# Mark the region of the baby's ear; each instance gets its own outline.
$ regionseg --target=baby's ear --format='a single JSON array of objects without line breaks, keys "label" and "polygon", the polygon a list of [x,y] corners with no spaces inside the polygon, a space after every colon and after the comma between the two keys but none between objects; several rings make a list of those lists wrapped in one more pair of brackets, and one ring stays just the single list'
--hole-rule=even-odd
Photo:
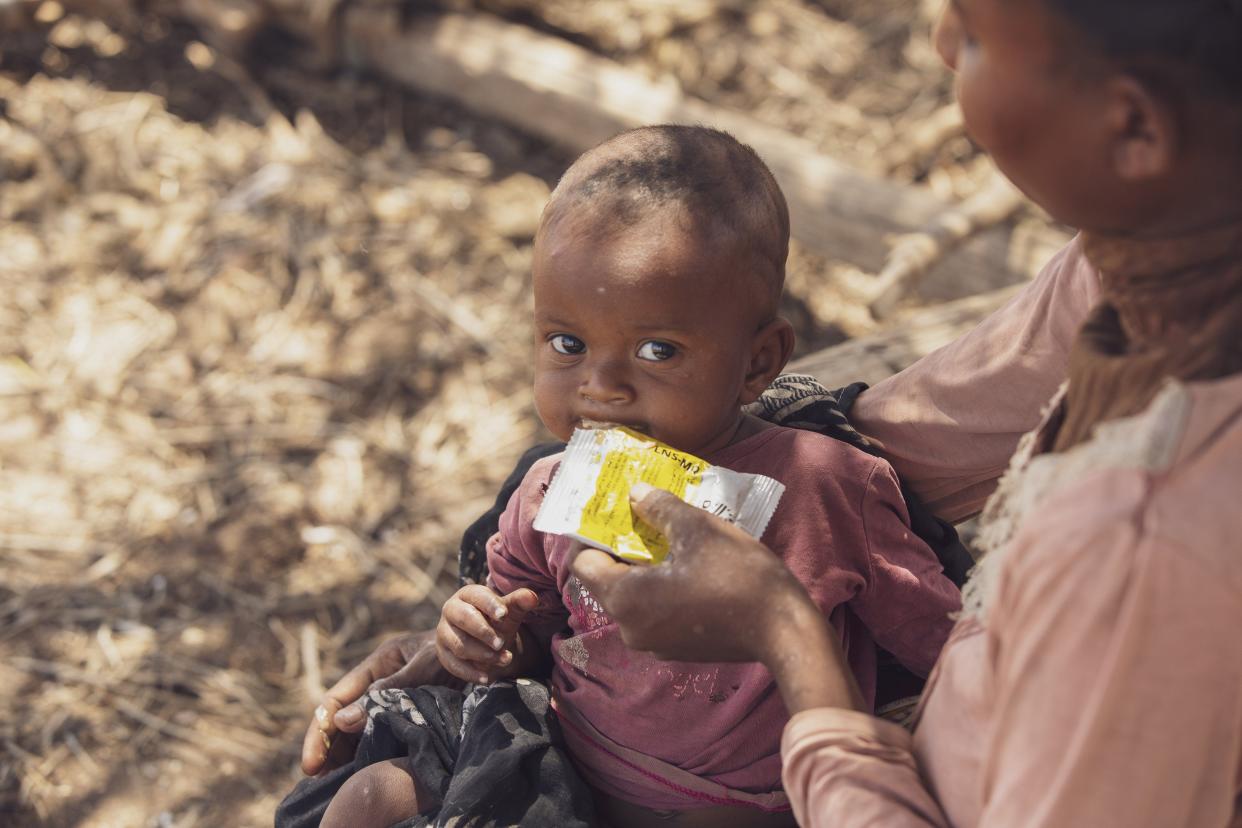
[{"label": "baby's ear", "polygon": [[791,324],[784,318],[778,317],[759,329],[752,339],[749,364],[744,380],[740,403],[747,404],[754,402],[765,391],[784,368],[792,353],[795,341],[795,335]]}]

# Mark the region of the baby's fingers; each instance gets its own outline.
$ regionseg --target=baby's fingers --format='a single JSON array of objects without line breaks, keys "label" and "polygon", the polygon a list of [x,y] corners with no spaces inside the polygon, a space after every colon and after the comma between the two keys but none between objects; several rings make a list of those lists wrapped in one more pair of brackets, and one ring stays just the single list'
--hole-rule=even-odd
[{"label": "baby's fingers", "polygon": [[[500,651],[504,646],[504,641],[491,619],[483,614],[477,606],[464,600],[462,594],[467,590],[461,590],[457,597],[449,600],[443,607],[440,627],[450,626],[462,639],[471,639],[491,651]],[[437,634],[437,642],[442,637],[438,627]]]},{"label": "baby's fingers", "polygon": [[505,618],[509,611],[504,598],[486,586],[475,584],[461,588],[456,594],[455,598],[474,607],[489,620],[498,622]]},{"label": "baby's fingers", "polygon": [[489,676],[498,674],[501,669],[512,663],[513,655],[510,650],[492,648],[483,644],[449,622],[447,608],[436,631],[437,657],[446,670],[465,681],[485,683]]},{"label": "baby's fingers", "polygon": [[[495,676],[500,675],[500,670],[498,666],[483,665],[459,658],[450,651],[442,649],[437,653],[442,666],[450,673],[464,681],[480,684],[489,684]],[[505,653],[505,665],[511,661],[511,654]]]},{"label": "baby's fingers", "polygon": [[513,655],[509,650],[496,651],[463,634],[443,619],[437,628],[437,656],[443,668],[453,675],[465,681],[486,684],[505,667],[512,663]]},{"label": "baby's fingers", "polygon": [[445,612],[445,616],[437,627],[436,638],[438,652],[448,650],[460,659],[487,664],[496,663],[504,651],[504,643],[492,632],[493,637],[485,644],[452,623]]}]

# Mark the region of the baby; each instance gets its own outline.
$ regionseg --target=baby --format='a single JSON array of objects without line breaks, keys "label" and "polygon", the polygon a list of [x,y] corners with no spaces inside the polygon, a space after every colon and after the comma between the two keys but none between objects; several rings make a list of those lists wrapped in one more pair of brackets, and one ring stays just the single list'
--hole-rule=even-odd
[{"label": "baby", "polygon": [[[791,325],[777,315],[789,239],[788,210],[774,178],[755,153],[725,133],[700,127],[662,126],[629,131],[584,154],[566,173],[545,208],[535,243],[533,273],[536,342],[534,393],[539,417],[563,441],[580,425],[622,424],[722,467],[777,478],[787,489],[762,539],[790,568],[838,630],[865,699],[874,699],[877,643],[924,676],[943,646],[961,599],[931,550],[912,533],[895,474],[885,462],[826,436],[772,425],[742,412],[782,370],[794,346]],[[550,660],[553,701],[573,762],[594,792],[599,813],[612,825],[794,825],[781,785],[779,743],[787,715],[770,673],[758,664],[688,664],[667,662],[628,649],[608,616],[570,572],[572,542],[533,530],[532,522],[558,465],[557,455],[533,465],[500,521],[500,530],[488,544],[489,583],[463,587],[444,607],[436,638],[441,662],[454,676],[481,684],[524,675],[545,675]],[[385,818],[418,813],[418,788],[407,783],[384,788]]]}]

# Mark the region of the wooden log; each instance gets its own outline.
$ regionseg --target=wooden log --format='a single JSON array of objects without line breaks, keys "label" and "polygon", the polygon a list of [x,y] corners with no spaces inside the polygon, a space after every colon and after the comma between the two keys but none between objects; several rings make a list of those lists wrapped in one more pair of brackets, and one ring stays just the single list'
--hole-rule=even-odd
[{"label": "wooden log", "polygon": [[[762,123],[743,113],[725,110],[685,95],[673,80],[655,81],[566,41],[484,14],[420,14],[403,21],[403,4],[393,0],[227,0],[222,5],[205,0],[145,0],[161,8],[174,8],[197,21],[210,41],[238,53],[260,25],[276,23],[302,35],[321,53],[338,53],[347,61],[425,93],[451,98],[488,117],[500,119],[573,152],[580,152],[627,128],[654,123],[698,123],[723,128],[754,147],[774,170],[789,203],[794,237],[807,248],[874,274],[882,270],[892,238],[923,231],[952,208],[927,190],[861,172],[825,154],[810,142]],[[1021,234],[1004,225],[969,238],[926,275],[932,283],[941,272],[958,296],[1028,279],[1070,238],[1063,230],[1034,225]],[[138,4],[138,0],[63,0],[73,10],[88,14],[109,10],[110,15]]]},{"label": "wooden log", "polygon": [[994,171],[990,181],[971,197],[940,214],[933,224],[917,232],[900,236],[891,246],[884,269],[878,274],[871,288],[873,297],[868,304],[873,316],[878,319],[889,316],[912,287],[939,262],[944,260],[957,246],[981,231],[1005,222],[1022,206],[1024,198],[1020,191],[998,171]]},{"label": "wooden log", "polygon": [[792,362],[786,372],[811,374],[827,387],[834,388],[858,381],[874,385],[972,329],[986,316],[1006,302],[1019,290],[1021,286],[1011,286],[914,312],[885,330],[810,354]]},{"label": "wooden log", "polygon": [[[698,123],[723,128],[757,149],[778,178],[789,202],[794,236],[810,249],[876,273],[885,262],[887,235],[913,232],[932,224],[949,206],[928,191],[862,173],[822,153],[809,142],[759,122],[744,113],[725,110],[684,95],[675,82],[652,80],[570,43],[485,15],[448,14],[416,18],[403,29],[394,6],[349,6],[342,15],[344,55],[362,65],[420,91],[451,98],[489,117],[495,117],[574,152],[580,152],[625,129],[652,123]],[[967,241],[940,266],[953,269],[964,285],[993,287],[1030,278],[1069,238],[1064,232],[1050,228],[1035,230],[1022,244],[1011,244],[1009,228],[997,228]]]}]

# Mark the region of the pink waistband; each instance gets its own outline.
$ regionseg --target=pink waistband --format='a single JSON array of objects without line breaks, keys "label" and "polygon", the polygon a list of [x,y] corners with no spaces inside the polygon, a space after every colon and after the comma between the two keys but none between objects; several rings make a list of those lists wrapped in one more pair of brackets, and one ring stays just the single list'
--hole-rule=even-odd
[{"label": "pink waistband", "polygon": [[554,702],[554,707],[562,724],[565,737],[576,765],[591,785],[609,795],[653,810],[689,810],[707,807],[730,806],[751,808],[770,813],[790,811],[789,801],[783,790],[754,794],[736,790],[693,774],[668,763],[618,744],[602,734],[571,707],[559,705]]}]

